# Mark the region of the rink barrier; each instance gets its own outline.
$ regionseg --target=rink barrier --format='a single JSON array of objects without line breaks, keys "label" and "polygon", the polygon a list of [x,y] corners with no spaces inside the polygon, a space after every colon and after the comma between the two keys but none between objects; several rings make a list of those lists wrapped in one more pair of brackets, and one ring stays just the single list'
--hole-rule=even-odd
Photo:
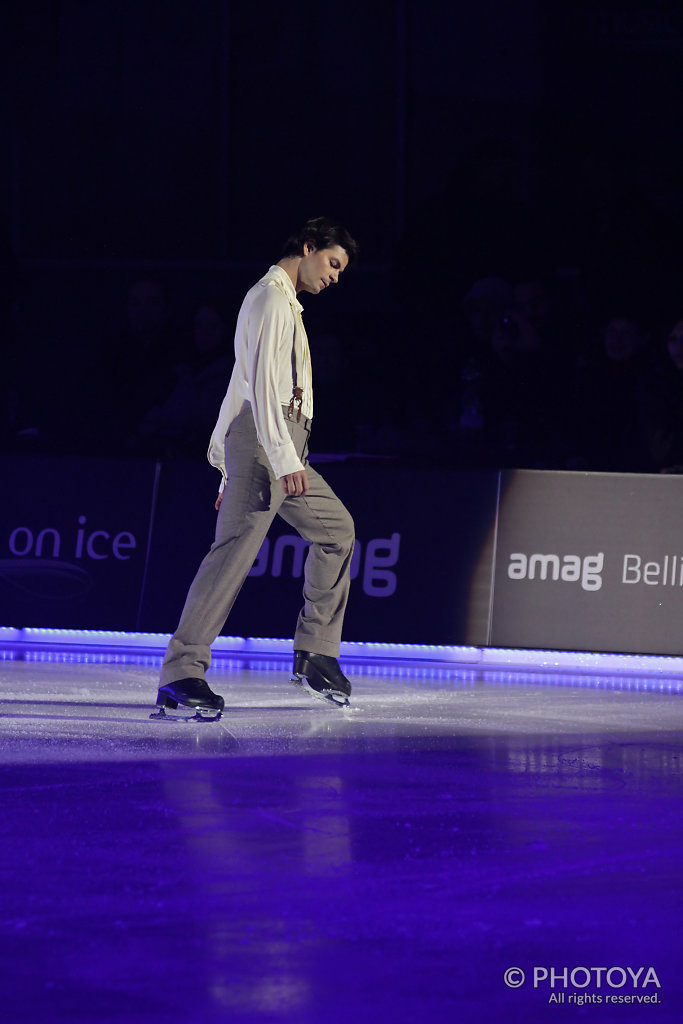
[{"label": "rink barrier", "polygon": [[[357,536],[343,633],[368,646],[346,646],[346,658],[365,658],[379,637],[386,657],[433,657],[447,664],[507,663],[507,656],[481,653],[482,649],[566,652],[574,665],[577,651],[615,656],[683,657],[683,551],[679,544],[683,502],[683,476],[552,472],[524,470],[470,472],[342,463],[324,467],[331,485],[353,510]],[[12,485],[0,509],[0,622],[18,622],[22,627],[121,632],[129,637],[165,636],[176,625],[189,585],[215,533],[215,478],[205,464],[131,460],[1,456],[0,472]],[[227,621],[228,636],[215,649],[251,653],[254,633],[287,638],[300,608],[307,543],[277,516]],[[419,508],[404,498],[415,491],[420,493]],[[273,640],[271,653],[277,658],[284,642]],[[558,668],[562,659],[552,654],[549,664]],[[149,649],[149,642],[139,638],[140,650]]]},{"label": "rink barrier", "polygon": [[[340,660],[352,665],[404,665],[443,666],[452,669],[477,669],[513,675],[528,672],[562,675],[576,674],[594,677],[616,677],[619,681],[634,680],[635,688],[683,692],[683,657],[591,652],[578,652],[456,646],[357,642],[342,642]],[[126,652],[163,656],[171,634],[114,631],[0,627],[0,649],[88,652]],[[215,658],[268,658],[285,665],[291,659],[293,640],[280,638],[222,637],[217,639],[212,650]]]}]

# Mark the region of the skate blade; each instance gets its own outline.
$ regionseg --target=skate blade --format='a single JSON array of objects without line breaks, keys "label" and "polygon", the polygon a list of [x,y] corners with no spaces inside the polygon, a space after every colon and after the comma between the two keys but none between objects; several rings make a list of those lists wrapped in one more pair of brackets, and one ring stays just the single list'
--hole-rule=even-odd
[{"label": "skate blade", "polygon": [[321,692],[311,687],[306,677],[300,676],[294,673],[290,679],[291,684],[296,686],[309,695],[321,701],[326,704],[339,708],[349,707],[349,700],[348,696],[340,691],[331,689]]},{"label": "skate blade", "polygon": [[219,721],[222,715],[222,711],[211,711],[203,712],[198,708],[194,715],[178,713],[169,713],[163,706],[159,706],[157,710],[150,714],[150,720],[164,721],[169,723],[182,722],[199,723],[197,722],[207,723]]}]

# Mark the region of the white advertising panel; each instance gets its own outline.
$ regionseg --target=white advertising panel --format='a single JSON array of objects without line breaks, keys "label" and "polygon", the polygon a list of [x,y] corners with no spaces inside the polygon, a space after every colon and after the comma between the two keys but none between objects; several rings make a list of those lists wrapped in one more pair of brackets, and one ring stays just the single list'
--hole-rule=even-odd
[{"label": "white advertising panel", "polygon": [[502,474],[497,528],[490,645],[500,646],[637,653],[683,654],[683,476],[595,474],[513,471]]}]

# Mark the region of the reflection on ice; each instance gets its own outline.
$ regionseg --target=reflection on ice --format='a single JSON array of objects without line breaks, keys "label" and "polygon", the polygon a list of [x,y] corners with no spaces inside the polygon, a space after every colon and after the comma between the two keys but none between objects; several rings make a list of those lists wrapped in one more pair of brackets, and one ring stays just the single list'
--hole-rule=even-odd
[{"label": "reflection on ice", "polygon": [[505,762],[515,771],[536,771],[547,762],[560,778],[566,744],[576,741],[598,748],[604,736],[629,742],[634,733],[663,736],[683,724],[679,680],[560,671],[490,669],[474,666],[401,664],[349,659],[343,663],[353,683],[352,707],[344,711],[314,701],[289,684],[289,658],[268,656],[217,657],[211,670],[212,687],[226,698],[226,710],[220,722],[152,722],[161,655],[146,652],[58,651],[7,648],[1,652],[0,741],[0,759],[3,763],[55,760],[92,760],[311,753],[315,750],[371,751],[393,743],[410,750],[435,749],[476,740],[483,755],[488,746],[499,769]]},{"label": "reflection on ice", "polygon": [[676,676],[634,674],[563,667],[422,664],[349,657],[345,664],[353,683],[353,708],[345,712],[311,700],[289,684],[289,655],[218,656],[211,670],[212,687],[225,696],[227,709],[218,723],[152,722],[160,660],[159,651],[27,650],[0,651],[0,774],[3,784],[3,921],[0,950],[14,1021],[139,1020],[149,1024],[259,1022],[347,1024],[351,1021],[543,1021],[548,993],[507,990],[502,975],[510,965],[653,964],[663,981],[659,1021],[681,1020],[680,891],[683,704]]}]

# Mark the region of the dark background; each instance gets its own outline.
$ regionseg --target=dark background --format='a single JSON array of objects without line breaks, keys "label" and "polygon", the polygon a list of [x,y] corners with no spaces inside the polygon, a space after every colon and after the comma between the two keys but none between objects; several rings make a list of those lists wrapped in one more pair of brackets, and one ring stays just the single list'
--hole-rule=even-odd
[{"label": "dark background", "polygon": [[[168,5],[157,0],[27,0],[4,11],[3,101],[1,330],[6,350],[1,438],[3,451],[204,458],[205,424],[184,441],[141,433],[139,425],[193,362],[190,319],[197,301],[210,301],[226,322],[226,358],[242,293],[280,253],[281,241],[303,220],[322,211],[343,220],[362,244],[362,260],[338,289],[306,305],[316,376],[317,447],[464,468],[510,466],[657,471],[683,461],[683,426],[676,417],[667,451],[653,451],[649,436],[663,425],[647,420],[659,382],[663,335],[683,314],[681,131],[683,12],[678,2],[442,2],[251,3],[208,0]],[[547,301],[530,358],[497,360],[473,333],[462,304],[476,281],[500,278],[511,288],[536,281]],[[127,323],[130,286],[151,281],[164,296],[164,332],[140,359]],[[604,325],[618,315],[636,322],[647,356],[647,393],[639,392],[642,365],[615,368],[601,350]],[[618,425],[606,440],[605,422],[629,424],[646,416],[635,437]],[[520,332],[516,294],[510,300],[515,338]],[[230,373],[222,364],[217,394]]]}]

